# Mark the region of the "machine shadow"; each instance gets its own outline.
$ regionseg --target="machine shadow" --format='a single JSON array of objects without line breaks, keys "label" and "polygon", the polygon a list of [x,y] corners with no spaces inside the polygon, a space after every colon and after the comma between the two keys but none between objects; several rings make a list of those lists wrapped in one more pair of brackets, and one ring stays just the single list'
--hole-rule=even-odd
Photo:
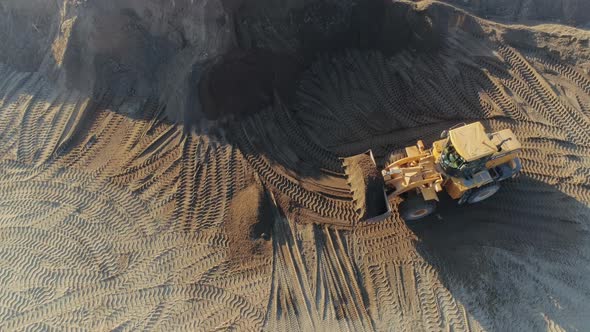
[{"label": "machine shadow", "polygon": [[556,187],[523,175],[516,180],[504,182],[501,190],[494,196],[480,203],[459,207],[445,196],[436,214],[417,224],[410,226],[419,239],[417,247],[422,256],[438,270],[441,280],[452,294],[485,329],[496,330],[514,329],[535,330],[546,328],[552,322],[565,329],[582,330],[588,325],[581,319],[569,319],[583,317],[583,305],[590,295],[590,281],[588,277],[589,247],[589,234],[590,206],[561,192]]}]

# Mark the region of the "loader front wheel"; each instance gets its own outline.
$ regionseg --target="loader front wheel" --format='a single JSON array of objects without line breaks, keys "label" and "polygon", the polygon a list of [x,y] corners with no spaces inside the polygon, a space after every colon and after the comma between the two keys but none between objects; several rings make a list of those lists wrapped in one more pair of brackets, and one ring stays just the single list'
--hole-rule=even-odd
[{"label": "loader front wheel", "polygon": [[475,203],[480,202],[494,195],[500,188],[500,184],[498,183],[492,183],[479,188],[472,191],[467,200],[468,203],[471,204]]},{"label": "loader front wheel", "polygon": [[411,194],[407,199],[400,203],[399,210],[401,217],[406,221],[413,221],[421,219],[433,213],[436,209],[436,202],[432,200],[426,202],[420,195],[416,194]]}]

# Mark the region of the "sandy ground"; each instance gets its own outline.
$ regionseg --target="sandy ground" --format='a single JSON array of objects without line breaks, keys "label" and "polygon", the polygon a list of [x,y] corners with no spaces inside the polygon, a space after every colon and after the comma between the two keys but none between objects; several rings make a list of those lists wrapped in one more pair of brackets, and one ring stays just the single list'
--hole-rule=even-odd
[{"label": "sandy ground", "polygon": [[[290,0],[279,10],[291,13],[289,24],[279,24],[280,18],[255,20],[256,7],[244,9],[244,20],[181,20],[170,30],[161,17],[240,8],[240,2],[199,2],[194,8],[185,0],[161,12],[157,1],[125,2],[137,15],[116,6],[99,6],[98,13],[121,12],[109,18],[131,33],[118,41],[137,36],[129,55],[98,42],[91,50],[75,41],[87,30],[111,31],[104,21],[97,28],[82,20],[92,6],[57,7],[62,23],[43,21],[58,37],[44,56],[18,48],[16,55],[3,49],[0,85],[0,330],[207,330],[427,331],[586,330],[590,323],[590,32],[556,24],[531,27],[499,24],[438,2],[392,2],[379,18],[401,32],[361,42],[384,48],[351,47],[318,56],[294,52],[304,70],[298,74],[291,94],[268,91],[268,76],[253,86],[246,106],[229,115],[236,100],[223,103],[220,119],[211,120],[211,110],[200,110],[196,81],[207,56],[200,47],[217,54],[244,42],[286,51],[300,46],[294,36],[307,34],[294,21],[304,17],[309,30],[321,21],[312,13],[356,13],[344,3],[327,8],[325,4],[303,8]],[[399,216],[396,203],[391,217],[373,225],[359,223],[358,203],[340,158],[372,149],[379,160],[420,138],[431,143],[442,130],[462,121],[480,120],[490,129],[512,128],[522,143],[523,175],[505,184],[497,195],[482,203],[460,208],[447,200],[427,222],[409,228]],[[317,46],[345,21],[335,14],[329,24],[320,26],[312,46]],[[6,19],[30,12],[10,1],[1,5],[3,26],[15,27]],[[36,43],[44,46],[50,32],[19,24],[25,39],[37,35]],[[164,48],[168,62],[156,58],[132,60],[155,48]],[[210,31],[219,25],[224,27],[214,40],[189,31]],[[243,33],[234,40],[226,33],[228,23]],[[209,106],[214,108],[223,94],[217,91]],[[115,89],[105,88],[120,77]],[[266,103],[258,112],[249,108]]]}]

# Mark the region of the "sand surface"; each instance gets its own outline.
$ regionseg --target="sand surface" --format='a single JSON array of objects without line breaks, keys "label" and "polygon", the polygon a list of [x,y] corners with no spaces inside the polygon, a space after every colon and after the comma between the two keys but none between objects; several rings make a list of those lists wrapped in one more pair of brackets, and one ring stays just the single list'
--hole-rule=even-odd
[{"label": "sand surface", "polygon": [[[556,24],[527,26],[517,22],[487,20],[473,8],[460,9],[437,1],[388,2],[381,7],[363,3],[286,1],[282,3],[226,1],[131,1],[88,3],[68,0],[44,7],[33,1],[0,2],[0,190],[0,331],[86,330],[245,331],[451,331],[584,331],[590,322],[590,32],[579,27]],[[370,225],[359,223],[359,200],[340,158],[372,149],[380,166],[387,155],[421,139],[428,143],[457,122],[478,120],[491,130],[511,128],[522,143],[523,175],[506,183],[493,198],[461,209],[447,198],[424,224],[408,227],[400,217],[395,201],[390,218]],[[227,87],[236,99],[224,101],[224,85],[233,67],[249,90]],[[267,49],[262,66],[259,58],[234,50]],[[366,201],[360,215],[376,210]],[[290,70],[275,70],[286,59]],[[365,178],[352,181],[374,184]]]}]

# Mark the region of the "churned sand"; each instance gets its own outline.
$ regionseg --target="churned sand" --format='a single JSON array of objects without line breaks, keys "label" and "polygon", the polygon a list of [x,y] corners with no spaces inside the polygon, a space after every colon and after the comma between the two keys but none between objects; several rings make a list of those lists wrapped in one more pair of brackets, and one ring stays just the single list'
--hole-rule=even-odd
[{"label": "churned sand", "polygon": [[[220,98],[223,79],[209,81],[206,88],[196,86],[193,62],[203,57],[190,34],[165,32],[178,46],[141,36],[159,34],[165,25],[153,11],[151,30],[136,21],[155,6],[155,2],[129,3],[139,14],[118,10],[109,19],[133,33],[115,41],[138,52],[104,58],[114,50],[105,42],[92,50],[77,44],[85,30],[84,11],[94,7],[75,7],[79,16],[62,6],[56,12],[60,25],[40,20],[36,29],[23,24],[23,38],[32,38],[54,28],[59,37],[50,49],[52,57],[37,55],[19,62],[3,50],[0,72],[0,330],[165,330],[169,331],[250,330],[382,331],[585,330],[590,323],[590,52],[589,31],[560,25],[527,26],[496,23],[434,0],[415,4],[405,1],[388,3],[379,19],[401,33],[378,36],[384,47],[347,48],[303,58],[310,63],[288,85],[281,85],[281,91],[267,91],[271,77],[282,80],[290,76],[276,72],[250,87],[256,94],[244,104]],[[511,128],[522,143],[523,175],[506,183],[492,199],[463,208],[444,198],[437,212],[422,224],[408,228],[397,212],[397,201],[392,202],[392,215],[384,221],[367,225],[358,221],[381,210],[370,195],[353,191],[351,185],[376,186],[381,182],[359,170],[348,170],[340,158],[372,149],[380,166],[387,155],[421,139],[430,144],[442,130],[462,121],[480,121],[491,130]],[[250,24],[239,37],[261,47],[296,47],[294,39],[278,38],[292,27],[270,30],[277,21],[247,17],[240,21],[204,20],[197,24]],[[152,49],[180,50],[132,66],[120,66]],[[246,59],[251,69],[237,71],[247,76],[265,68],[250,57],[237,54],[216,64]],[[223,32],[218,39],[204,39],[212,53],[221,53],[229,39]],[[14,26],[5,18],[30,9],[0,4],[6,26]],[[162,16],[202,10],[180,1],[186,7],[165,10]],[[224,2],[206,10],[222,11],[241,6],[238,2]],[[291,21],[305,18],[311,27],[316,17],[293,10]],[[94,13],[98,18],[115,10],[107,5]],[[73,60],[96,53],[92,64]],[[336,15],[326,29],[343,24]],[[175,58],[168,64],[153,68],[167,56]],[[111,32],[103,21],[101,41]],[[98,70],[96,77],[75,76]],[[204,98],[205,111],[194,108]],[[215,121],[215,107],[224,107]]]}]

